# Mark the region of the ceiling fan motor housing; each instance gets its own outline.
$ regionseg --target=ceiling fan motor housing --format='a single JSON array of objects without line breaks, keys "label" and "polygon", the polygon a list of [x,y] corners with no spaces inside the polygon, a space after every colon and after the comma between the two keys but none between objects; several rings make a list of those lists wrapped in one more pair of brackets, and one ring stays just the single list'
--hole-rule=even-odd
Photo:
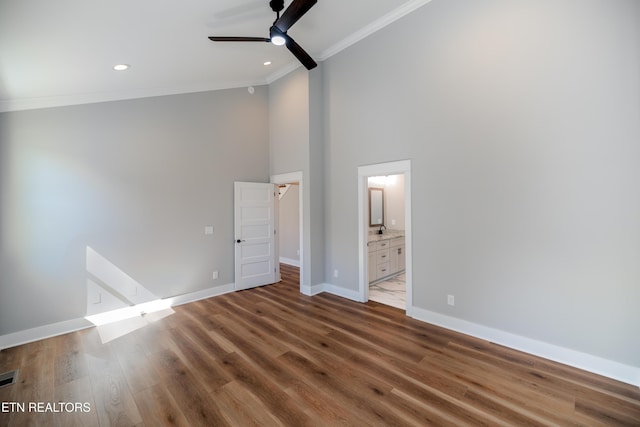
[{"label": "ceiling fan motor housing", "polygon": [[277,13],[278,12],[282,11],[284,8],[284,0],[271,0],[269,3],[273,11]]}]

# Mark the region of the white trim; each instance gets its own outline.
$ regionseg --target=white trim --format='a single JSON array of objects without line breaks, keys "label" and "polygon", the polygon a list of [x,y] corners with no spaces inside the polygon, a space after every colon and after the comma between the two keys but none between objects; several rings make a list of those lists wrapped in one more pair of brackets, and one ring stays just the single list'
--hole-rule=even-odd
[{"label": "white trim", "polygon": [[410,170],[411,164],[410,160],[401,160],[399,161],[394,161],[375,164],[359,166],[358,171],[359,176],[367,177],[371,176],[382,175],[388,175],[401,174],[406,171]]},{"label": "white trim", "polygon": [[83,318],[78,318],[33,328],[21,331],[0,336],[0,350],[56,336],[88,328],[94,326],[89,321]]},{"label": "white trim", "polygon": [[177,306],[225,294],[230,293],[235,291],[235,283],[231,283],[223,285],[209,288],[202,290],[167,298],[171,300],[171,306]]},{"label": "white trim", "polygon": [[337,296],[349,299],[353,301],[360,302],[366,302],[361,299],[360,293],[356,290],[347,289],[342,287],[327,283],[323,283],[322,286],[323,291]]},{"label": "white trim", "polygon": [[[24,344],[65,334],[95,326],[91,322],[84,318],[78,318],[21,331],[0,336],[0,350],[13,347]],[[232,283],[163,299],[167,301],[171,307],[221,295],[226,293],[233,292],[236,284]]]},{"label": "white trim", "polygon": [[412,264],[412,250],[411,191],[411,160],[402,160],[358,167],[358,228],[359,272],[358,301],[367,302],[369,289],[367,264],[368,260],[368,250],[367,246],[369,226],[367,221],[366,208],[368,201],[368,177],[382,175],[404,175],[405,187],[405,249],[406,263],[405,267],[406,281],[406,311],[409,316],[412,308],[413,269]]},{"label": "white trim", "polygon": [[401,18],[432,1],[433,0],[411,0],[364,27],[320,53],[317,60],[323,61],[338,53]]},{"label": "white trim", "polygon": [[324,285],[322,284],[317,284],[319,285],[309,286],[301,286],[301,288],[300,292],[305,295],[310,296],[314,296],[324,292]]},{"label": "white trim", "polygon": [[285,264],[297,267],[300,267],[300,262],[298,258],[298,260],[284,257],[280,257],[279,260],[279,262]]},{"label": "white trim", "polygon": [[206,85],[187,87],[145,89],[133,90],[121,92],[97,93],[89,93],[44,97],[11,99],[5,100],[0,100],[0,112],[4,112],[29,110],[98,103],[156,97],[163,96],[206,92],[254,86],[263,86],[269,84],[266,80],[262,81],[257,80],[255,81],[235,82],[219,85]]},{"label": "white trim", "polygon": [[[402,5],[343,39],[316,55],[317,62],[321,62],[344,50],[403,17],[432,1],[433,0],[411,0]],[[298,61],[290,63],[283,68],[266,77],[266,81],[269,85],[299,68],[301,65]]]},{"label": "white trim", "polygon": [[297,172],[292,172],[280,174],[271,175],[271,183],[276,184],[284,184],[298,182],[303,179],[303,171],[295,171]]},{"label": "white trim", "polygon": [[293,61],[288,64],[283,68],[267,76],[266,81],[267,84],[270,84],[276,81],[290,73],[301,67],[301,64],[297,61]]},{"label": "white trim", "polygon": [[640,387],[640,368],[628,365],[536,340],[438,313],[412,306],[411,317],[429,323],[517,350],[604,376]]}]

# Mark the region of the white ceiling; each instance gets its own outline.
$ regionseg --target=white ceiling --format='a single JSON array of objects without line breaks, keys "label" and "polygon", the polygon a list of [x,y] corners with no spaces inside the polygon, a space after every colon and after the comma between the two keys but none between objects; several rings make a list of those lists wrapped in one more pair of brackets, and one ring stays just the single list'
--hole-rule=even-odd
[{"label": "white ceiling", "polygon": [[[85,103],[266,84],[298,67],[299,63],[287,49],[266,43],[215,43],[208,40],[209,35],[255,36],[268,37],[268,30],[275,18],[267,0],[113,0],[105,1],[69,0],[0,0],[0,111],[6,111]],[[344,48],[421,6],[431,0],[319,0],[317,4],[287,32],[319,63]],[[112,66],[119,63],[131,64],[126,72],[114,72]],[[264,61],[273,61],[271,66],[263,66]]]}]

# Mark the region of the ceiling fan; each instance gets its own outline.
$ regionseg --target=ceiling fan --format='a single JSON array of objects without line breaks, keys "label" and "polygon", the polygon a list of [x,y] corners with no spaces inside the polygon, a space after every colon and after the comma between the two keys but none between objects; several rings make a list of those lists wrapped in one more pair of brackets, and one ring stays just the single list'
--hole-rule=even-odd
[{"label": "ceiling fan", "polygon": [[280,17],[280,13],[284,8],[284,0],[271,0],[269,4],[271,8],[277,15],[276,19],[269,30],[270,37],[245,37],[223,36],[210,36],[209,39],[216,42],[270,42],[276,45],[285,45],[302,64],[309,70],[315,68],[317,64],[308,53],[289,36],[287,32],[290,28],[294,24],[317,3],[317,0],[294,0]]}]

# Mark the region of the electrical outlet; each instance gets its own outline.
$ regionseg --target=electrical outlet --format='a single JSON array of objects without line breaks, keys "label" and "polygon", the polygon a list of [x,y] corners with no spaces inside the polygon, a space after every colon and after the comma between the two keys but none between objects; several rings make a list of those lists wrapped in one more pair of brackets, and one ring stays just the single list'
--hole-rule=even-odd
[{"label": "electrical outlet", "polygon": [[454,306],[455,304],[455,299],[454,295],[448,295],[447,297],[447,301],[448,305]]},{"label": "electrical outlet", "polygon": [[212,235],[214,232],[214,227],[212,226],[205,226],[205,235]]},{"label": "electrical outlet", "polygon": [[218,279],[218,271],[216,270],[217,271],[213,271],[212,278],[215,279],[213,280]]},{"label": "electrical outlet", "polygon": [[337,269],[335,269],[334,272],[333,276],[335,277],[333,278],[337,278],[339,275],[339,273]]}]

